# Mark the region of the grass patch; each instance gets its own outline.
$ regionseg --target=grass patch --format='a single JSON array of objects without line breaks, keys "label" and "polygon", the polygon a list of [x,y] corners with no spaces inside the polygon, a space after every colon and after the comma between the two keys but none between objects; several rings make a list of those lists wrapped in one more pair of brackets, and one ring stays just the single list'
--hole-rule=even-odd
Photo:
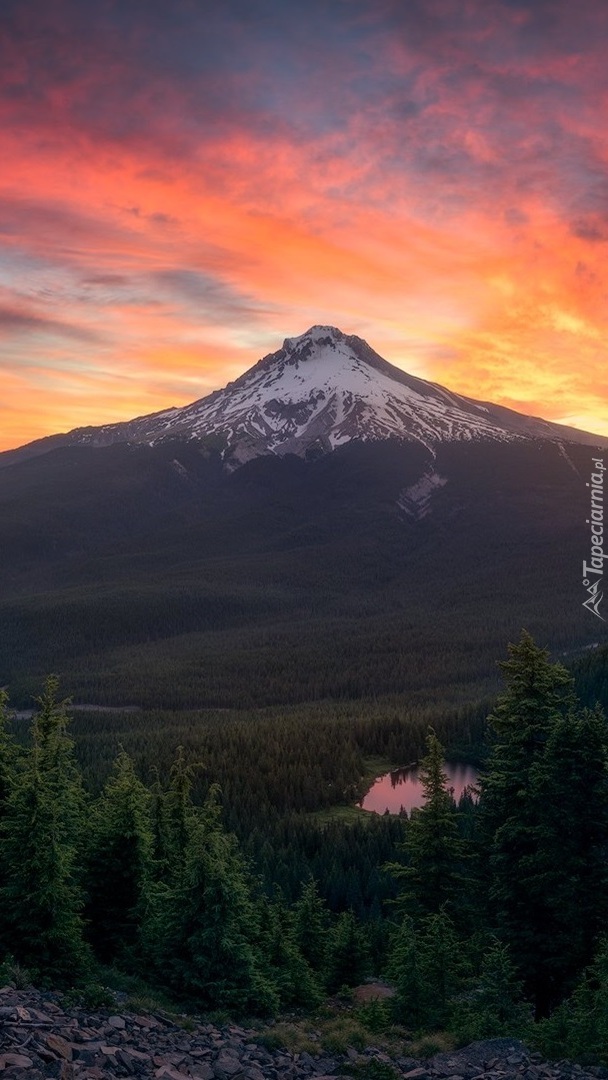
[{"label": "grass patch", "polygon": [[441,1053],[450,1052],[456,1048],[457,1042],[455,1038],[451,1033],[445,1032],[438,1032],[425,1035],[414,1041],[409,1045],[408,1052],[411,1056],[423,1059],[432,1057],[436,1054]]},{"label": "grass patch", "polygon": [[371,816],[369,812],[362,809],[355,805],[336,805],[317,811],[312,811],[309,817],[322,825],[337,821],[347,824],[369,820]]},{"label": "grass patch", "polygon": [[163,1014],[173,1022],[194,1031],[194,1023],[185,1006],[177,1005],[175,1001],[156,988],[151,986],[138,976],[128,974],[116,968],[103,966],[99,970],[99,982],[107,993],[113,998],[114,1006],[119,1005],[124,1011],[143,1014],[152,1013]]},{"label": "grass patch", "polygon": [[261,1033],[257,1040],[261,1044],[270,1050],[286,1050],[291,1053],[301,1053],[306,1052],[312,1055],[319,1055],[321,1050],[317,1035],[316,1038],[305,1030],[304,1026],[296,1023],[278,1022]]},{"label": "grass patch", "polygon": [[12,956],[7,956],[0,965],[0,983],[3,985],[9,985],[18,990],[24,990],[31,986],[31,976],[29,971],[18,963]]},{"label": "grass patch", "polygon": [[401,1073],[389,1062],[381,1061],[375,1058],[369,1060],[364,1062],[355,1062],[345,1068],[349,1072],[358,1080],[399,1080]]},{"label": "grass patch", "polygon": [[[310,1016],[295,1020],[279,1021],[264,1029],[258,1040],[270,1049],[280,1049],[295,1053],[306,1052],[317,1056],[324,1054],[344,1056],[350,1048],[361,1053],[371,1046],[393,1057],[411,1053],[411,1034],[402,1027],[392,1022],[390,1010],[384,1003],[368,1003],[356,1007],[340,1005],[333,999]],[[373,1071],[376,1066],[369,1062],[358,1062],[363,1072],[356,1071],[356,1076],[361,1075],[362,1080],[393,1080],[393,1074],[384,1076],[368,1074],[364,1070],[368,1064]]]},{"label": "grass patch", "polygon": [[331,1054],[346,1054],[348,1049],[352,1048],[360,1052],[364,1050],[371,1042],[369,1030],[365,1027],[357,1017],[351,1014],[346,1014],[334,1018],[325,1025],[321,1035],[321,1046],[324,1051]]},{"label": "grass patch", "polygon": [[357,785],[357,790],[353,797],[353,803],[348,805],[340,804],[312,812],[310,816],[321,824],[337,821],[347,824],[364,821],[370,819],[370,812],[363,810],[355,804],[357,800],[362,799],[376,779],[397,767],[388,758],[377,756],[371,756],[364,759],[364,772]]}]

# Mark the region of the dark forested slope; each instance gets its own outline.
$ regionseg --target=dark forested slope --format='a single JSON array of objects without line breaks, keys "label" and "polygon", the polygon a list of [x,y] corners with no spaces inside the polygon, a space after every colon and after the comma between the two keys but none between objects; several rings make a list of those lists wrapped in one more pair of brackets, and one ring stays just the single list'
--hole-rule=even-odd
[{"label": "dark forested slope", "polygon": [[604,640],[605,625],[582,607],[581,565],[589,547],[586,524],[590,448],[542,442],[442,444],[436,452],[388,441],[349,445],[312,462],[291,456],[258,458],[228,476],[212,447],[195,444],[63,448],[0,470],[0,620],[0,679],[23,704],[47,671],[69,672],[70,688],[78,700],[166,707],[247,707],[334,697],[350,698],[395,692],[457,700],[495,687],[495,657],[523,625],[558,652]]}]

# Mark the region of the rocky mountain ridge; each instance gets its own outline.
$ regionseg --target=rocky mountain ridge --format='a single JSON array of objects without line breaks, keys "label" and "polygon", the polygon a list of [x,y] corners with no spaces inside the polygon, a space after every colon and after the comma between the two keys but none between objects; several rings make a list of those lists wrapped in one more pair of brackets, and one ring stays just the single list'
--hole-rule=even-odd
[{"label": "rocky mountain ridge", "polygon": [[31,989],[17,991],[11,986],[0,988],[0,1077],[4,1080],[104,1080],[132,1077],[159,1080],[322,1080],[366,1076],[365,1067],[392,1069],[396,1080],[587,1080],[607,1080],[608,1070],[601,1067],[583,1067],[566,1062],[551,1064],[543,1062],[538,1054],[530,1054],[519,1040],[506,1038],[483,1040],[455,1052],[438,1054],[427,1061],[398,1055],[393,1058],[373,1046],[359,1052],[349,1047],[345,1055],[296,1053],[266,1048],[259,1040],[259,1032],[232,1024],[221,1027],[205,1022],[184,1021],[184,1027],[164,1013],[137,1014],[130,1012],[89,1011],[69,1006],[59,994]]}]

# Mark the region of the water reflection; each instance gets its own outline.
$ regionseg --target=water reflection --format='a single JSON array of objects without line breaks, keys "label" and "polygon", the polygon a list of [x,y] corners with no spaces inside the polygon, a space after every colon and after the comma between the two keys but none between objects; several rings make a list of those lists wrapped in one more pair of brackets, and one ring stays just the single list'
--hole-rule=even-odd
[{"label": "water reflection", "polygon": [[[378,778],[358,805],[365,810],[381,814],[387,812],[397,814],[403,809],[409,813],[413,808],[420,807],[424,800],[424,793],[420,781],[418,765],[413,765],[396,770]],[[444,762],[444,770],[448,778],[448,788],[452,789],[454,799],[458,801],[465,788],[474,785],[478,778],[478,771],[471,766],[460,763]]]}]

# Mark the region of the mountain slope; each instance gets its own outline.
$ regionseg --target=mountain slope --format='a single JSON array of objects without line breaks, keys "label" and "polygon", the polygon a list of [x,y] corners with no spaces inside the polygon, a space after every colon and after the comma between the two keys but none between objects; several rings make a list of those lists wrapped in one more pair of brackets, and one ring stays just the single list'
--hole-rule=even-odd
[{"label": "mountain slope", "polygon": [[257,456],[295,454],[299,456],[318,456],[354,440],[367,441],[387,439],[419,443],[430,449],[445,441],[488,439],[502,441],[530,438],[598,445],[604,441],[600,437],[518,413],[502,407],[463,397],[436,384],[412,376],[382,359],[363,339],[346,335],[334,327],[316,325],[300,336],[286,339],[281,350],[267,356],[227,387],[184,407],[171,409],[123,423],[79,429],[30,444],[0,456],[0,463],[5,465],[65,445],[103,446],[119,442],[155,444],[170,439],[210,441],[221,450],[224,463],[233,468]]},{"label": "mountain slope", "polygon": [[548,442],[523,439],[510,442],[465,440],[439,444],[435,456],[419,444],[390,440],[349,443],[310,462],[292,455],[259,457],[230,472],[222,469],[219,455],[205,457],[193,442],[164,442],[154,446],[67,447],[0,471],[0,685],[10,684],[12,699],[26,704],[48,670],[65,674],[76,700],[175,707],[239,707],[400,694],[410,702],[470,700],[496,686],[496,659],[525,625],[538,640],[558,651],[606,640],[605,625],[584,609],[579,569],[588,544],[587,527],[589,448]]}]

